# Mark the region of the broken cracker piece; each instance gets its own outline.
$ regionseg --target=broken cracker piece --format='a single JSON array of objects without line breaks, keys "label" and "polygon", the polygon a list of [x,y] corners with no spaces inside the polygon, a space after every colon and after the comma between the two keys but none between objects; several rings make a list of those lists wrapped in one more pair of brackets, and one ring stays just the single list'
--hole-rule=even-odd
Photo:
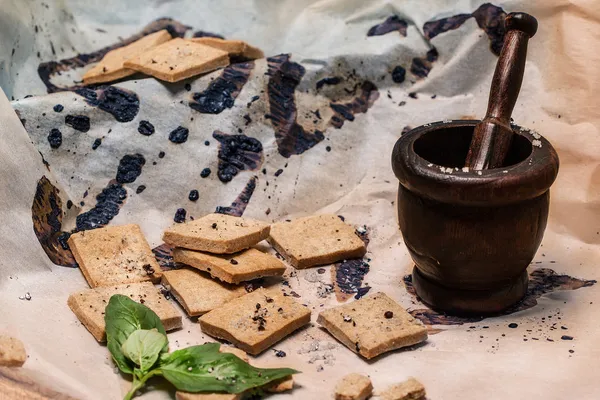
[{"label": "broken cracker piece", "polygon": [[67,242],[84,276],[91,287],[105,286],[148,281],[159,283],[161,276],[161,270],[139,226],[134,224],[118,226],[113,226],[78,232],[71,235]]},{"label": "broken cracker piece", "polygon": [[215,213],[186,223],[175,224],[164,232],[163,239],[166,243],[172,246],[218,254],[232,254],[248,248],[267,238],[270,230],[270,225],[261,221]]},{"label": "broken cracker piece", "polygon": [[292,390],[294,385],[294,380],[292,375],[271,382],[263,387],[265,391],[271,393],[281,393],[287,391]]},{"label": "broken cracker piece", "polygon": [[370,379],[363,375],[355,373],[351,373],[342,378],[337,384],[335,390],[335,400],[364,400],[370,397],[373,391],[373,387]]},{"label": "broken cracker piece", "polygon": [[227,52],[219,49],[179,38],[174,39],[152,48],[145,52],[124,62],[125,67],[150,75],[158,79],[169,82],[176,82],[190,77],[209,72],[228,65],[229,63],[229,57]]},{"label": "broken cracker piece", "polygon": [[389,387],[379,395],[382,400],[425,400],[426,393],[424,386],[420,382],[413,378],[409,378],[408,380],[404,382],[399,384],[393,385]]},{"label": "broken cracker piece", "polygon": [[175,307],[166,300],[155,286],[149,282],[127,284],[108,287],[100,287],[93,289],[89,289],[76,293],[71,294],[68,299],[68,305],[83,325],[87,328],[97,341],[101,342],[106,341],[105,323],[104,316],[106,307],[112,295],[117,294],[128,296],[133,300],[146,306],[156,313],[163,324],[166,331],[177,329],[182,327],[182,317]]},{"label": "broken cracker piece", "polygon": [[0,335],[0,366],[15,367],[21,367],[25,362],[27,357],[25,349],[23,343],[19,339],[12,337]]},{"label": "broken cracker piece", "polygon": [[236,40],[231,40],[209,37],[202,37],[200,38],[190,38],[191,41],[226,51],[229,53],[230,57],[241,57],[247,59],[256,59],[264,57],[264,53],[259,49],[250,45],[244,41]]},{"label": "broken cracker piece", "polygon": [[244,287],[231,285],[214,280],[198,270],[184,268],[182,269],[173,270],[163,272],[162,284],[167,287],[189,316],[198,316],[218,307],[235,298],[243,295],[247,293]]},{"label": "broken cracker piece", "polygon": [[276,290],[266,290],[261,288],[231,301],[223,306],[213,310],[202,316],[199,320],[202,331],[211,336],[229,341],[239,348],[253,355],[259,354],[303,326],[309,323],[311,313],[309,309]]},{"label": "broken cracker piece", "polygon": [[232,284],[238,284],[242,282],[269,276],[281,276],[285,271],[286,267],[280,260],[273,256],[253,248],[237,253],[229,255],[218,255],[179,248],[175,248],[172,253],[174,261],[188,265],[199,270],[207,272],[212,276],[224,282]]},{"label": "broken cracker piece", "polygon": [[283,222],[272,225],[268,242],[293,266],[300,269],[318,265],[329,264],[346,259],[359,258],[365,255],[366,247],[363,241],[355,234],[355,230],[341,220],[338,216],[325,214],[300,218],[290,222]]},{"label": "broken cracker piece", "polygon": [[249,363],[249,357],[247,353],[235,347],[231,346],[229,346],[221,345],[219,351],[222,353],[227,353],[232,354],[236,356],[242,360],[247,363]]},{"label": "broken cracker piece", "polygon": [[135,57],[156,46],[172,39],[172,38],[166,29],[147,35],[136,41],[126,46],[115,49],[105,54],[101,61],[83,75],[83,81],[85,85],[108,82],[114,81],[134,74],[137,71],[124,67],[124,62],[128,59]]},{"label": "broken cracker piece", "polygon": [[379,292],[356,301],[326,310],[319,314],[317,322],[323,326],[331,334],[351,350],[368,359],[373,358],[383,353],[422,342],[427,339],[427,329],[422,323],[413,317],[398,304],[384,293]]}]

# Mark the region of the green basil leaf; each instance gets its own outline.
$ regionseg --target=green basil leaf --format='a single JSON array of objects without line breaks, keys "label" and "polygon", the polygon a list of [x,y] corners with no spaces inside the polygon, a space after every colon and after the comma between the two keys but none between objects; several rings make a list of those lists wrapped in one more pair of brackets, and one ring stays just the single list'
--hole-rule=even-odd
[{"label": "green basil leaf", "polygon": [[121,348],[123,354],[138,366],[139,366],[142,373],[148,372],[156,362],[161,352],[168,340],[166,336],[155,329],[150,330],[137,330],[133,332],[123,344]]},{"label": "green basil leaf", "polygon": [[[159,318],[152,310],[145,306],[132,300],[126,296],[115,294],[110,299],[105,311],[105,318],[107,341],[107,346],[114,360],[118,367],[122,372],[132,374],[134,369],[134,364],[122,353],[122,346],[132,333],[137,330],[144,329],[157,329],[158,332],[166,336],[165,330]],[[162,349],[163,353],[168,350],[168,343]]]},{"label": "green basil leaf", "polygon": [[164,377],[168,380],[179,390],[190,392],[216,392],[239,393],[261,386],[273,381],[298,373],[298,371],[289,368],[263,369],[254,367],[232,354],[219,352],[220,344],[212,343],[183,349],[161,356],[160,369]]}]

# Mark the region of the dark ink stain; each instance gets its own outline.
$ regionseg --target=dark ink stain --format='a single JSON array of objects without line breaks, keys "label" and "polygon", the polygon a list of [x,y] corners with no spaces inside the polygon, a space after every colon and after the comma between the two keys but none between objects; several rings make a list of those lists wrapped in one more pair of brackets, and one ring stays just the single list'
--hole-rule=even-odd
[{"label": "dark ink stain", "polygon": [[56,149],[60,147],[62,143],[62,135],[61,131],[55,128],[50,131],[50,132],[47,138],[50,146],[51,148]]},{"label": "dark ink stain", "polygon": [[96,205],[88,211],[78,215],[76,218],[76,231],[80,231],[100,228],[106,225],[117,215],[127,196],[127,193],[122,184],[111,181],[106,188],[103,189],[101,193],[96,196]]},{"label": "dark ink stain", "polygon": [[321,89],[324,85],[335,85],[339,84],[342,80],[342,78],[337,76],[333,77],[327,77],[320,80],[316,83],[316,88],[317,90]]},{"label": "dark ink stain", "polygon": [[331,125],[338,129],[341,128],[346,120],[350,121],[354,121],[354,115],[360,113],[366,113],[367,111],[379,97],[379,92],[376,86],[369,81],[364,81],[360,89],[360,94],[347,103],[331,103],[330,106],[334,112],[334,114],[330,120]]},{"label": "dark ink stain", "polygon": [[177,209],[173,219],[175,223],[181,223],[185,222],[187,213],[185,209],[184,208],[180,208],[178,209]]},{"label": "dark ink stain", "polygon": [[188,138],[189,131],[188,129],[181,126],[180,126],[171,131],[169,135],[169,139],[172,143],[179,144],[186,142]]},{"label": "dark ink stain", "polygon": [[44,175],[38,182],[32,205],[32,218],[34,231],[42,248],[52,262],[57,265],[72,267],[77,267],[77,264],[70,250],[65,248],[64,235],[66,232],[61,231],[62,227],[62,202],[59,196],[59,191]]},{"label": "dark ink stain", "polygon": [[213,136],[220,144],[218,155],[218,176],[221,181],[225,183],[231,181],[236,174],[240,171],[247,170],[254,170],[261,167],[263,156],[262,152],[263,148],[261,142],[254,138],[243,135],[229,135],[219,131],[214,131]]},{"label": "dark ink stain", "polygon": [[194,31],[193,37],[197,38],[198,37],[211,37],[216,38],[223,39],[225,38],[221,35],[213,33],[200,30],[195,32]]},{"label": "dark ink stain", "polygon": [[136,194],[141,194],[146,188],[146,186],[144,185],[139,185],[137,189],[136,190]]},{"label": "dark ink stain", "polygon": [[407,33],[407,22],[394,15],[387,18],[385,21],[370,28],[368,32],[367,31],[367,36],[378,36],[386,34],[391,32],[398,31],[400,35],[406,37]]},{"label": "dark ink stain", "polygon": [[195,190],[191,190],[188,196],[188,198],[190,201],[194,201],[194,202],[198,200],[199,198],[199,191],[194,189]]},{"label": "dark ink stain", "polygon": [[236,99],[243,87],[247,82],[251,72],[255,65],[254,62],[241,63],[233,64],[225,68],[220,76],[211,82],[206,90],[192,95],[192,101],[188,104],[191,108],[202,113],[214,114],[218,114],[227,108],[232,108]]},{"label": "dark ink stain", "polygon": [[40,78],[45,85],[48,93],[52,93],[65,90],[75,90],[81,88],[81,84],[69,87],[59,87],[51,82],[53,77],[74,69],[82,68],[92,63],[98,62],[110,51],[130,44],[148,35],[166,28],[173,37],[183,37],[186,31],[191,28],[169,18],[161,18],[149,24],[139,33],[128,38],[122,40],[113,45],[109,46],[88,54],[80,54],[71,58],[58,61],[52,61],[41,63],[38,67],[38,74]]},{"label": "dark ink stain", "polygon": [[[353,259],[351,260],[345,260],[339,263],[335,263],[331,269],[332,281],[338,302],[345,302],[354,295],[357,300],[366,294],[370,290],[369,286],[361,287],[365,276],[370,271],[369,259]],[[370,242],[368,230],[364,225],[363,228],[355,232],[367,246]],[[343,216],[338,217],[344,221]]]},{"label": "dark ink stain", "polygon": [[[545,268],[535,269],[530,273],[528,286],[526,295],[521,301],[514,306],[502,312],[500,315],[508,315],[525,310],[529,309],[537,305],[537,299],[545,294],[563,290],[574,290],[586,287],[590,287],[597,283],[595,280],[585,280],[574,278],[570,276],[557,274],[554,270]],[[409,311],[411,315],[420,320],[427,325],[461,325],[465,323],[482,321],[486,317],[466,317],[450,316],[428,309],[417,309]],[[405,286],[408,293],[417,297],[412,281],[412,275],[406,275],[404,279]]]},{"label": "dark ink stain", "polygon": [[413,58],[410,70],[413,74],[420,78],[424,78],[428,76],[429,73],[433,66],[433,62],[435,62],[438,57],[438,53],[436,48],[431,48],[427,53],[426,57],[422,58]]},{"label": "dark ink stain", "polygon": [[138,132],[143,135],[148,136],[152,135],[155,131],[154,127],[149,121],[145,120],[140,120],[138,128]]},{"label": "dark ink stain", "polygon": [[56,104],[53,108],[54,111],[58,113],[62,112],[64,108],[61,104]]},{"label": "dark ink stain", "polygon": [[404,82],[406,73],[406,69],[401,66],[397,66],[393,69],[392,74],[392,79],[394,82],[399,84]]},{"label": "dark ink stain", "polygon": [[207,167],[202,170],[200,175],[201,175],[202,178],[207,178],[211,173],[211,169]]},{"label": "dark ink stain", "polygon": [[67,115],[65,118],[65,123],[70,126],[79,131],[84,132],[88,132],[90,128],[90,121],[89,117],[81,115]]},{"label": "dark ink stain", "polygon": [[256,187],[257,177],[253,176],[248,182],[244,188],[232,204],[228,207],[223,207],[221,206],[217,207],[215,212],[217,213],[240,217],[242,216],[251,198]]},{"label": "dark ink stain", "polygon": [[87,88],[78,89],[74,92],[84,97],[89,105],[96,107],[112,115],[119,122],[128,122],[133,120],[139,111],[139,99],[136,93],[127,90],[112,86],[102,86],[94,90]]},{"label": "dark ink stain", "polygon": [[297,116],[294,94],[297,87],[305,73],[305,68],[297,63],[289,61],[289,53],[267,58],[269,67],[267,73],[270,77],[268,83],[269,117],[275,129],[275,135],[279,153],[287,159],[292,155],[298,155],[313,147],[324,139],[322,131],[307,132],[304,127],[296,122]]},{"label": "dark ink stain", "polygon": [[425,23],[423,27],[424,34],[427,39],[431,39],[436,36],[445,32],[456,29],[463,25],[469,18],[474,17],[480,29],[484,30],[490,41],[490,49],[494,54],[499,55],[503,45],[505,32],[504,21],[506,14],[503,9],[490,3],[485,3],[471,14],[460,14],[450,17]]},{"label": "dark ink stain", "polygon": [[144,157],[140,154],[134,154],[130,155],[126,155],[120,160],[117,172],[116,178],[117,182],[122,183],[133,183],[142,172],[142,168],[146,162]]},{"label": "dark ink stain", "polygon": [[96,150],[101,144],[102,143],[102,139],[99,138],[95,139],[95,140],[92,145],[92,150]]}]

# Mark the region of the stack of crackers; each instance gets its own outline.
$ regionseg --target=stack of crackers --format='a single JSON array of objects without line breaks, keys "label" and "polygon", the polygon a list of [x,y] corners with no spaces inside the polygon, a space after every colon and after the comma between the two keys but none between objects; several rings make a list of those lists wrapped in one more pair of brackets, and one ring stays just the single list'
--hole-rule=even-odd
[{"label": "stack of crackers", "polygon": [[140,72],[168,82],[175,82],[198,75],[210,72],[228,65],[232,60],[250,60],[264,57],[263,51],[240,40],[227,40],[210,37],[184,39],[180,38],[172,38],[171,34],[165,29],[148,35],[126,46],[118,48],[107,53],[102,60],[84,74],[83,81],[85,85],[111,82]]},{"label": "stack of crackers", "polygon": [[[162,283],[179,303],[189,317],[197,317],[202,331],[210,336],[227,341],[245,353],[258,355],[311,321],[311,310],[282,292],[278,283],[256,289],[247,283],[263,278],[277,282],[288,268],[281,258],[295,268],[307,268],[365,256],[366,245],[352,227],[334,215],[317,215],[271,225],[261,221],[221,214],[211,214],[186,223],[176,223],[164,232],[163,241],[173,247],[172,256],[181,268],[162,272],[138,225],[112,226],[73,234],[68,242],[84,276],[92,288],[71,295],[67,303],[82,323],[99,342],[105,340],[104,309],[113,294],[124,294],[152,309],[159,316],[167,331],[182,327],[182,316],[153,284]],[[368,360],[386,352],[418,343],[427,338],[427,329],[385,293],[377,293],[324,311],[318,315],[318,323],[349,349]],[[264,239],[277,251],[278,258],[265,250]],[[277,387],[291,387],[290,381]]]}]

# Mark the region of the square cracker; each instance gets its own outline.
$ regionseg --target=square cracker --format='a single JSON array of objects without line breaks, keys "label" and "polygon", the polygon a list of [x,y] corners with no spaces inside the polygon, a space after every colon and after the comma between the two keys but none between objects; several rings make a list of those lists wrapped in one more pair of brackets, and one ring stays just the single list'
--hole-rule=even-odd
[{"label": "square cracker", "polygon": [[232,284],[238,284],[242,282],[269,276],[282,276],[287,267],[276,257],[253,248],[238,253],[227,255],[218,255],[179,248],[175,248],[172,253],[174,261],[185,264],[197,269],[207,272],[213,277],[225,282]]},{"label": "square cracker", "polygon": [[296,302],[290,297],[286,297],[277,290],[260,289],[235,299],[221,307],[213,310],[199,318],[202,331],[211,336],[229,341],[239,348],[253,355],[257,355],[298,329],[310,322],[311,311],[306,307]]},{"label": "square cracker", "polygon": [[425,388],[420,382],[413,378],[409,378],[408,380],[402,383],[390,386],[384,391],[380,394],[381,400],[425,400],[426,393]]},{"label": "square cracker", "polygon": [[247,293],[244,287],[230,285],[216,281],[199,271],[185,268],[163,272],[162,282],[171,292],[175,298],[182,306],[189,316],[196,316],[201,315],[215,308],[220,306],[233,299]]},{"label": "square cracker", "polygon": [[209,72],[229,64],[229,57],[227,52],[219,49],[180,38],[174,39],[152,48],[145,52],[124,62],[124,67],[145,73],[163,81],[176,82],[190,77]]},{"label": "square cracker", "polygon": [[175,224],[164,232],[163,239],[166,243],[172,246],[218,254],[232,254],[251,247],[268,237],[270,229],[270,225],[261,221],[254,220],[222,214],[214,213],[186,223]]},{"label": "square cracker", "polygon": [[366,247],[363,241],[355,234],[355,230],[341,220],[338,216],[325,214],[300,218],[290,222],[283,222],[272,225],[268,242],[293,266],[300,269],[318,265],[329,264],[346,259],[359,258],[365,255]]},{"label": "square cracker", "polygon": [[117,294],[128,296],[133,300],[145,305],[157,314],[163,324],[166,331],[168,331],[182,327],[182,319],[181,315],[169,301],[165,299],[156,287],[151,282],[145,282],[141,283],[129,284],[107,287],[100,287],[71,294],[68,299],[68,305],[73,312],[81,322],[99,342],[106,341],[105,323],[104,316],[106,307],[112,295]]},{"label": "square cracker", "polygon": [[317,321],[337,339],[351,350],[368,359],[373,358],[383,353],[422,342],[427,339],[427,329],[421,322],[414,318],[397,303],[385,294],[380,292],[356,301],[326,310],[320,313]]},{"label": "square cracker", "polygon": [[112,226],[91,230],[78,232],[70,236],[68,243],[73,254],[84,276],[91,287],[118,285],[118,284],[148,281],[159,283],[161,276],[161,270],[139,226],[134,224],[128,225]]},{"label": "square cracker", "polygon": [[27,357],[25,349],[23,343],[19,340],[15,338],[7,336],[0,335],[0,366],[15,367],[21,367],[25,362]]},{"label": "square cracker", "polygon": [[335,390],[335,400],[364,400],[370,397],[373,391],[373,387],[370,379],[362,374],[352,373],[343,377],[337,384]]},{"label": "square cracker", "polygon": [[156,46],[172,39],[167,30],[162,30],[148,35],[126,46],[115,49],[105,54],[101,61],[83,75],[83,81],[85,85],[114,81],[134,74],[136,71],[124,67],[124,62],[128,59],[135,57]]},{"label": "square cracker", "polygon": [[200,38],[194,38],[188,39],[194,42],[220,49],[228,52],[231,57],[242,57],[248,59],[264,58],[264,53],[259,49],[248,44],[248,43],[238,40],[228,40],[211,37],[202,37]]}]

